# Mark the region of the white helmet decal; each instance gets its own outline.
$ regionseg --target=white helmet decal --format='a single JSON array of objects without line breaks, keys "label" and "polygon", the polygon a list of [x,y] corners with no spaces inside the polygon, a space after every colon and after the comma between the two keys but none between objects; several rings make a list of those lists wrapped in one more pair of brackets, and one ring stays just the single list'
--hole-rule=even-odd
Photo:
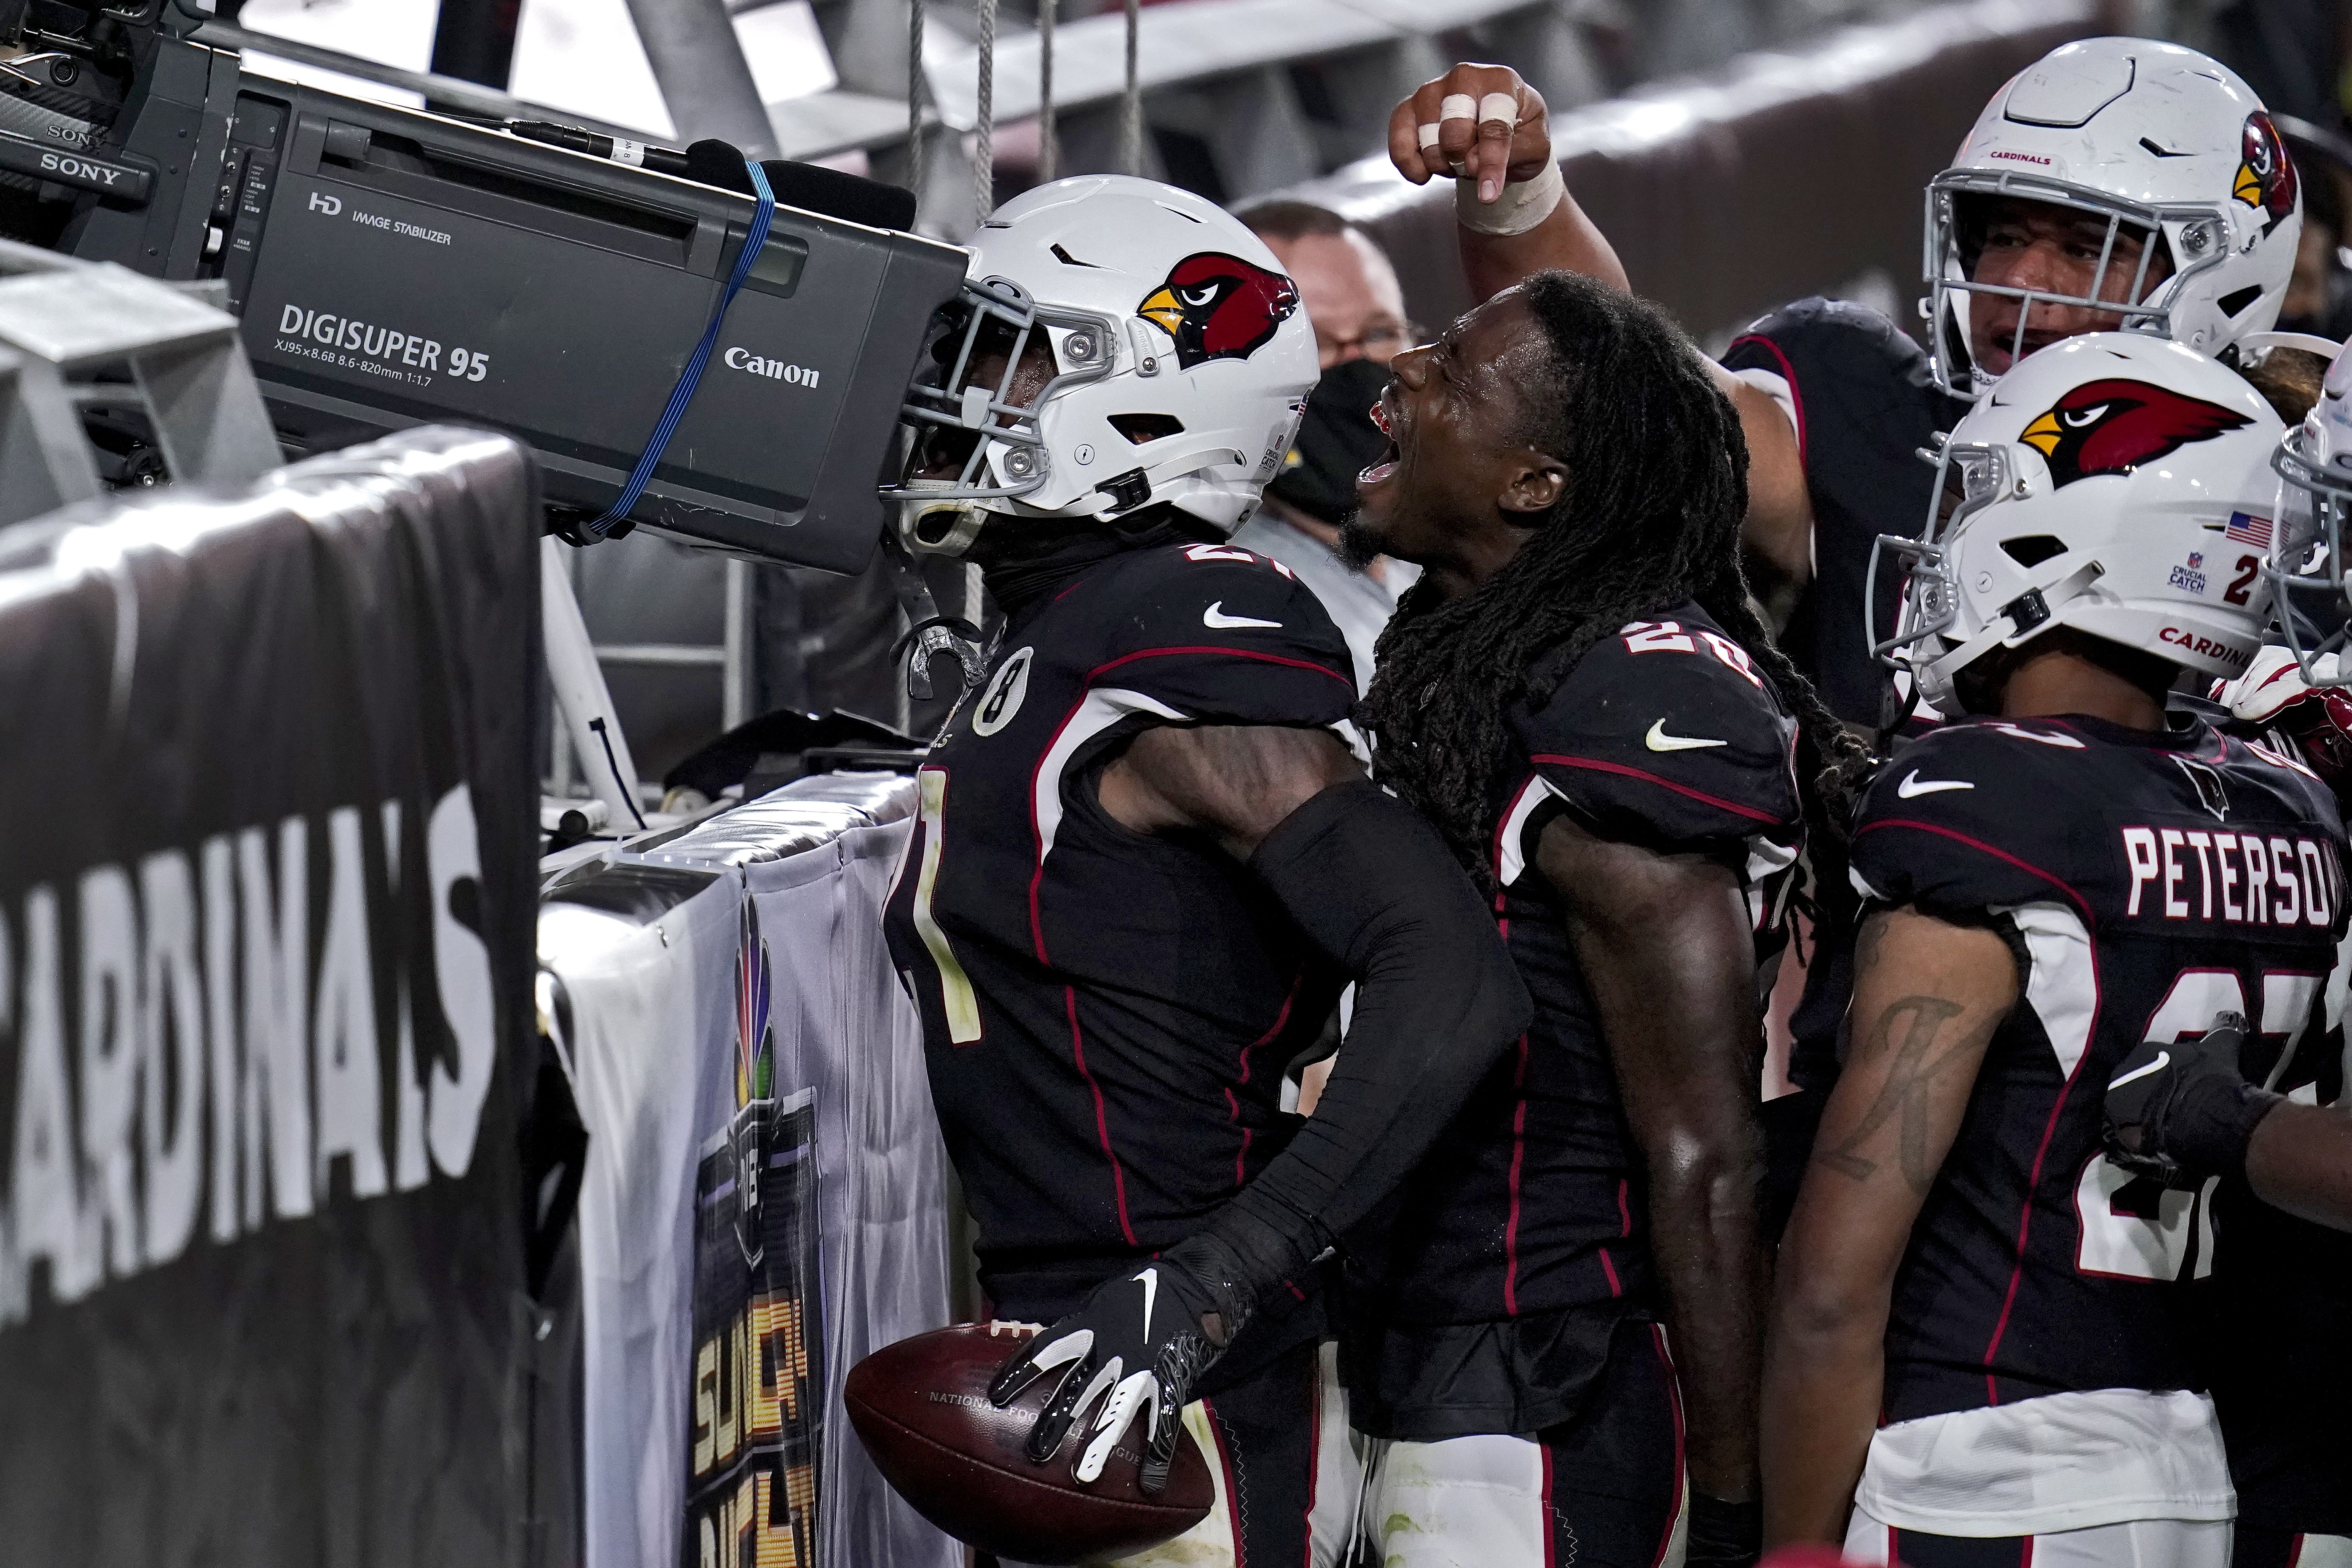
[{"label": "white helmet decal", "polygon": [[1173,339],[1179,367],[1188,371],[1216,358],[1246,359],[1274,338],[1298,306],[1297,289],[1287,276],[1237,257],[1217,252],[1200,252],[1183,258],[1170,272],[1165,282],[1137,306],[1136,313],[1158,325]]},{"label": "white helmet decal", "polygon": [[[915,434],[907,479],[881,493],[900,507],[900,534],[914,550],[960,554],[988,520],[1113,518],[1150,504],[1171,504],[1223,533],[1246,521],[1287,450],[1319,368],[1314,338],[1294,287],[1262,240],[1213,204],[1177,188],[1128,176],[1094,174],[1040,186],[1008,204],[977,234],[963,297],[942,313],[933,360],[909,393],[903,415]],[[1033,381],[1048,357],[1051,374],[1034,396],[1015,385],[1025,350]],[[992,384],[973,384],[977,366],[1002,361]]]},{"label": "white helmet decal", "polygon": [[[2142,38],[2098,38],[2065,45],[2034,64],[1993,97],[1948,169],[1928,185],[1927,259],[1931,370],[1941,387],[1972,396],[1992,380],[1972,359],[1969,314],[2007,298],[2020,302],[2011,353],[2022,357],[2034,306],[2100,310],[2105,327],[2167,337],[2209,355],[2274,323],[2293,269],[2301,225],[2300,184],[2282,138],[2252,89],[2228,68],[2194,50]],[[2105,219],[2105,239],[2091,286],[2078,296],[1976,282],[1970,227],[1989,201],[2004,198],[2060,207]],[[2126,289],[2120,257],[2140,241]]]},{"label": "white helmet decal", "polygon": [[1919,693],[1948,718],[1962,714],[1953,679],[1979,658],[2063,625],[2210,674],[2233,676],[2244,671],[2269,618],[2275,508],[2268,461],[2282,427],[2267,403],[2234,371],[2182,347],[2138,333],[2081,334],[2024,359],[1957,426],[1943,447],[1936,501],[1919,540],[1883,535],[1873,556],[1872,575],[1907,563],[1898,625],[1890,637],[1870,631],[1875,653],[1912,673]]}]

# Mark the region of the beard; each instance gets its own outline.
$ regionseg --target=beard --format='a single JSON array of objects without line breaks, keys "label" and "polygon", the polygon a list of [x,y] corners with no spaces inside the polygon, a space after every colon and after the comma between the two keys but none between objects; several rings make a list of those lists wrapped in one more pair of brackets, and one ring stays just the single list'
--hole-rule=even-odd
[{"label": "beard", "polygon": [[1339,526],[1338,547],[1339,557],[1350,570],[1360,573],[1366,570],[1375,559],[1383,553],[1383,542],[1364,521],[1360,511],[1349,513]]}]

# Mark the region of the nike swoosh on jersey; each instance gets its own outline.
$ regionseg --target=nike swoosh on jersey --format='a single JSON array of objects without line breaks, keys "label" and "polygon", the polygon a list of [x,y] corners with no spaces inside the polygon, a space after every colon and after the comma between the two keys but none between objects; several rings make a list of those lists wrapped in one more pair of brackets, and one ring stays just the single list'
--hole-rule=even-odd
[{"label": "nike swoosh on jersey", "polygon": [[1223,615],[1221,600],[1213,604],[1204,611],[1202,618],[1204,626],[1211,629],[1261,628],[1278,628],[1284,624],[1278,621]]},{"label": "nike swoosh on jersey", "polygon": [[1921,780],[1916,768],[1897,784],[1897,794],[1900,798],[1907,799],[1927,794],[1954,790],[1971,790],[1976,786],[1972,782],[1954,780]]},{"label": "nike swoosh on jersey", "polygon": [[1156,1267],[1140,1272],[1132,1278],[1144,1285],[1143,1335],[1148,1342],[1150,1335],[1150,1326],[1156,1302],[1157,1280]]},{"label": "nike swoosh on jersey", "polygon": [[1646,747],[1654,752],[1664,752],[1723,746],[1729,743],[1725,740],[1671,735],[1664,730],[1664,720],[1660,719],[1653,724],[1643,737]]},{"label": "nike swoosh on jersey", "polygon": [[2111,1080],[2108,1086],[2110,1090],[2162,1070],[2170,1064],[2168,1051],[2160,1050],[2154,1059],[2141,1067]]}]

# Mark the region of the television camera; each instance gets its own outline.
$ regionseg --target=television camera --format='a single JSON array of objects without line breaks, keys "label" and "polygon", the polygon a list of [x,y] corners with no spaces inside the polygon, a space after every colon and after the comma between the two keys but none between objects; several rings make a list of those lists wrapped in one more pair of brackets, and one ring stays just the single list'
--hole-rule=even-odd
[{"label": "television camera", "polygon": [[[538,453],[551,511],[594,519],[622,498],[754,228],[753,199],[656,169],[683,167],[683,155],[619,145],[635,164],[528,138],[533,133],[587,146],[594,139],[552,127],[507,128],[354,99],[247,71],[236,48],[207,32],[209,0],[0,0],[0,236],[174,281],[219,279],[281,443],[298,457],[435,421],[485,426],[516,435]],[[865,564],[882,530],[877,487],[896,456],[899,406],[935,310],[960,291],[965,253],[920,237],[777,205],[763,243],[725,313],[700,382],[626,521],[757,559],[852,572]],[[133,427],[92,430],[131,480],[161,461]]]}]

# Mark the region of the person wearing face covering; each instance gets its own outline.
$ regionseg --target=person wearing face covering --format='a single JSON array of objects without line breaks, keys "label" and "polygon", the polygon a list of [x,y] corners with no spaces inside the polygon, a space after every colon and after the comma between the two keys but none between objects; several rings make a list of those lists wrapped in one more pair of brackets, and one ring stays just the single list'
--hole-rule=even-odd
[{"label": "person wearing face covering", "polygon": [[1234,536],[1235,544],[1279,561],[1310,586],[1348,642],[1360,689],[1370,682],[1374,644],[1403,592],[1419,575],[1418,568],[1386,557],[1352,563],[1339,548],[1339,528],[1356,510],[1355,477],[1384,451],[1386,438],[1370,424],[1370,410],[1389,381],[1389,362],[1412,342],[1399,281],[1389,260],[1369,236],[1326,208],[1300,201],[1276,200],[1255,205],[1235,215],[1271,247],[1294,282],[1315,332],[1321,372],[1290,451],[1265,494],[1260,510]]}]

